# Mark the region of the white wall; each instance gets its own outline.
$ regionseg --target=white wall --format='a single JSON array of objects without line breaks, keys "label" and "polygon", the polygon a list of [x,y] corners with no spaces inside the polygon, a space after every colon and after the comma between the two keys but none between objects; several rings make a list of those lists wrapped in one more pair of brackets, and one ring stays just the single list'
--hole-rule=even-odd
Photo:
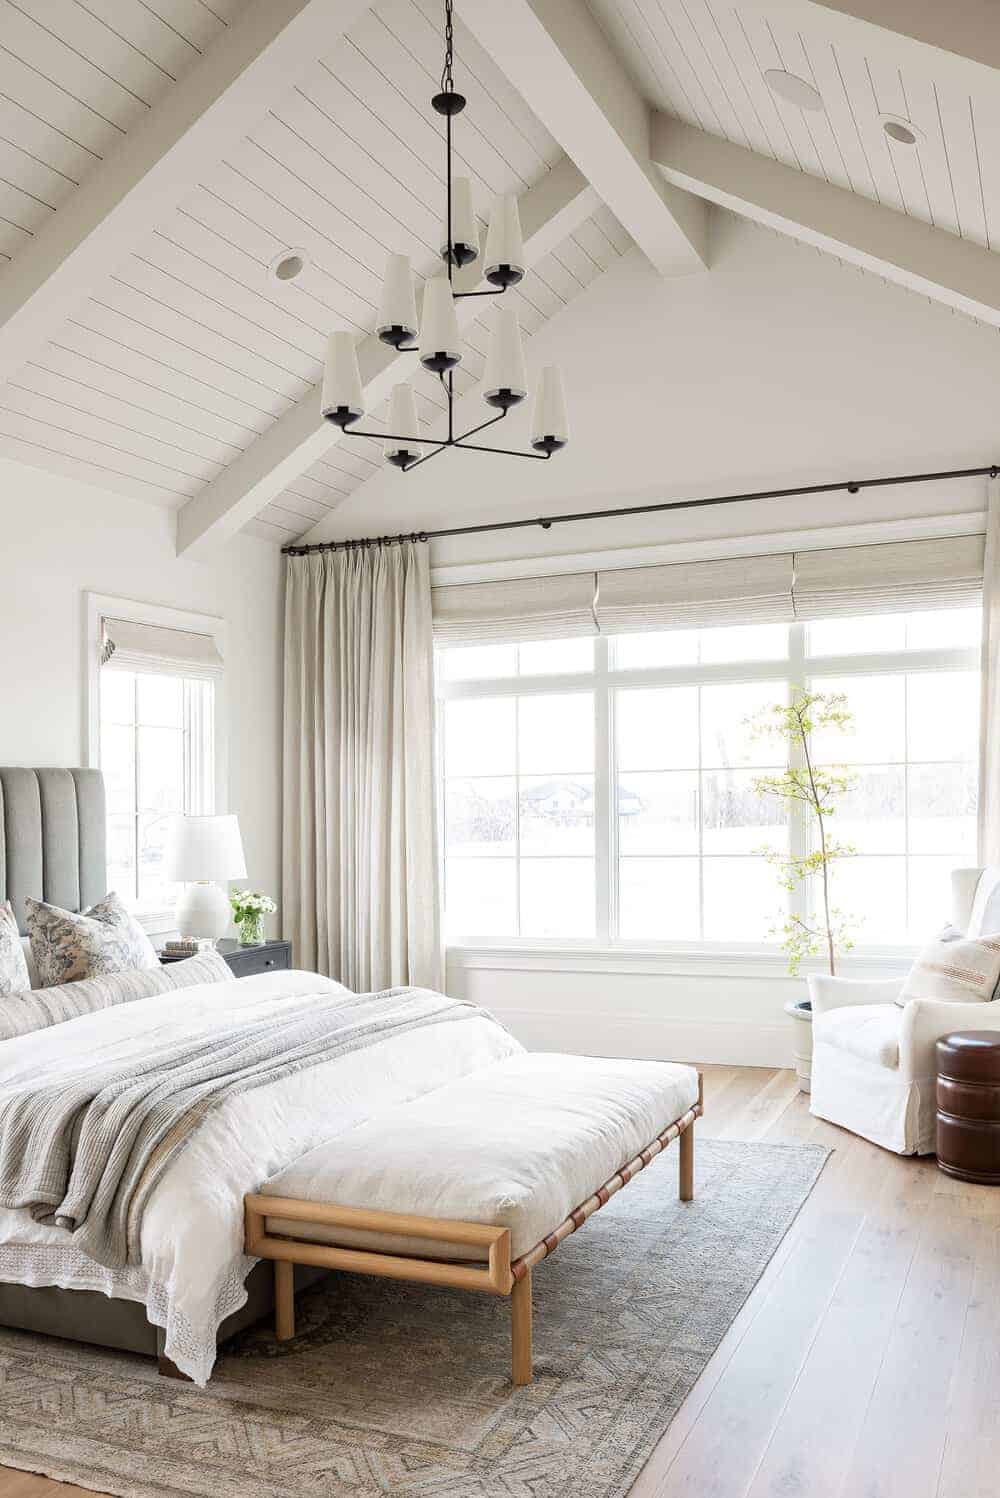
[{"label": "white wall", "polygon": [[86,705],[85,592],[92,591],[219,615],[228,622],[227,695],[229,706],[229,801],[241,822],[250,880],[258,887],[280,895],[281,729],[280,725],[281,561],[277,548],[250,536],[236,538],[211,562],[180,561],[175,555],[174,516],[168,511],[13,462],[0,459],[0,763],[8,765],[76,765],[84,762]]},{"label": "white wall", "polygon": [[[376,534],[840,479],[983,465],[1000,458],[1000,337],[997,332],[776,235],[723,214],[715,216],[712,273],[662,281],[638,253],[631,254],[548,324],[528,345],[529,365],[562,362],[571,404],[573,444],[547,464],[451,454],[409,477],[382,472],[345,502],[323,527],[327,536]],[[791,1040],[783,1002],[805,993],[804,979],[788,979],[778,959],[742,969],[733,962],[587,962],[491,953],[449,953],[449,991],[489,1005],[529,1046],[768,1065],[790,1064]],[[968,513],[979,527],[986,485],[977,480],[765,502],[435,542],[431,553],[437,568],[655,544],[715,542],[833,526]],[[903,970],[905,963],[865,964],[859,959],[847,969],[884,977]],[[523,419],[504,435],[524,441]]]}]

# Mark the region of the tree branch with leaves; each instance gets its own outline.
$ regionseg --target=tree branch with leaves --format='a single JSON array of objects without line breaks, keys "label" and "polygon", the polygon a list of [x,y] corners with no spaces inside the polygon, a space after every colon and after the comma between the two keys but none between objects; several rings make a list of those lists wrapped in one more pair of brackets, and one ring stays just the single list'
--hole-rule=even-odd
[{"label": "tree branch with leaves", "polygon": [[831,835],[829,823],[835,814],[837,798],[851,789],[858,778],[841,766],[817,765],[811,736],[818,730],[849,731],[854,721],[843,694],[824,694],[795,690],[789,703],[772,705],[748,721],[754,737],[778,739],[785,745],[788,767],[778,775],[756,775],[753,788],[758,795],[779,799],[789,807],[792,817],[816,831],[813,850],[800,856],[769,848],[761,850],[778,873],[780,885],[791,893],[817,883],[820,897],[814,915],[790,914],[768,934],[778,937],[788,957],[789,972],[796,974],[803,959],[825,953],[831,975],[835,975],[837,954],[851,949],[850,919],[831,902],[831,869],[836,863],[857,853],[851,845],[839,843]]}]

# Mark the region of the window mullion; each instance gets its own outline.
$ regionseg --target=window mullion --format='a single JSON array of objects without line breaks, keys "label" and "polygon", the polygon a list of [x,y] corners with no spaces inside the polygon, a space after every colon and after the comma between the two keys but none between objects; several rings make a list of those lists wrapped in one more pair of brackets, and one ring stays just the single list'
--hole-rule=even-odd
[{"label": "window mullion", "polygon": [[[802,623],[793,623],[789,629],[789,701],[794,693],[807,691],[805,658],[806,626]],[[803,858],[810,852],[811,828],[800,808],[794,806],[790,808],[788,831],[790,855],[794,858]],[[788,914],[808,922],[811,918],[811,891],[804,881],[799,881],[790,893],[788,901]],[[805,761],[801,748],[792,744],[788,762],[790,768],[804,769]]]},{"label": "window mullion", "polygon": [[595,931],[597,940],[605,946],[617,933],[617,829],[612,711],[608,681],[608,640],[599,637],[595,642],[594,707],[595,741],[594,749]]}]

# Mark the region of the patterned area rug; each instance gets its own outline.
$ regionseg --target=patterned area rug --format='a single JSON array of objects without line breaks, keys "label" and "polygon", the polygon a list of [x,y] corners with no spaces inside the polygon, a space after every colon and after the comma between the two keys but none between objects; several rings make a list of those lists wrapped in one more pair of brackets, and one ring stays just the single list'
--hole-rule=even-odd
[{"label": "patterned area rug", "polygon": [[829,1152],[818,1146],[700,1140],[696,1201],[676,1201],[676,1148],[640,1176],[534,1272],[536,1382],[517,1391],[509,1384],[509,1306],[506,1299],[352,1276],[332,1276],[299,1297],[297,1340],[277,1345],[265,1323],[228,1343],[207,1390],[159,1377],[148,1359],[0,1330],[0,1462],[127,1498],[293,1498],[309,1492],[329,1498],[623,1498],[742,1305],[817,1179]]}]

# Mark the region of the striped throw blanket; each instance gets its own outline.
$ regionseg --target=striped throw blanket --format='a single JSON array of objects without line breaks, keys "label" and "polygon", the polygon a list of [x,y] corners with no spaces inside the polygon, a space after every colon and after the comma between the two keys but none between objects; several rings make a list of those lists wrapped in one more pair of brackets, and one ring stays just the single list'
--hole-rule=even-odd
[{"label": "striped throw blanket", "polygon": [[259,1019],[244,1016],[192,1039],[152,1042],[139,1063],[84,1060],[67,1069],[65,1060],[0,1092],[0,1207],[28,1210],[36,1220],[65,1229],[82,1252],[111,1269],[136,1263],[144,1204],[168,1165],[191,1139],[200,1122],[226,1099],[411,1030],[482,1015],[484,1011],[425,989],[405,988],[370,994],[322,994],[289,1001],[287,1008]]}]

